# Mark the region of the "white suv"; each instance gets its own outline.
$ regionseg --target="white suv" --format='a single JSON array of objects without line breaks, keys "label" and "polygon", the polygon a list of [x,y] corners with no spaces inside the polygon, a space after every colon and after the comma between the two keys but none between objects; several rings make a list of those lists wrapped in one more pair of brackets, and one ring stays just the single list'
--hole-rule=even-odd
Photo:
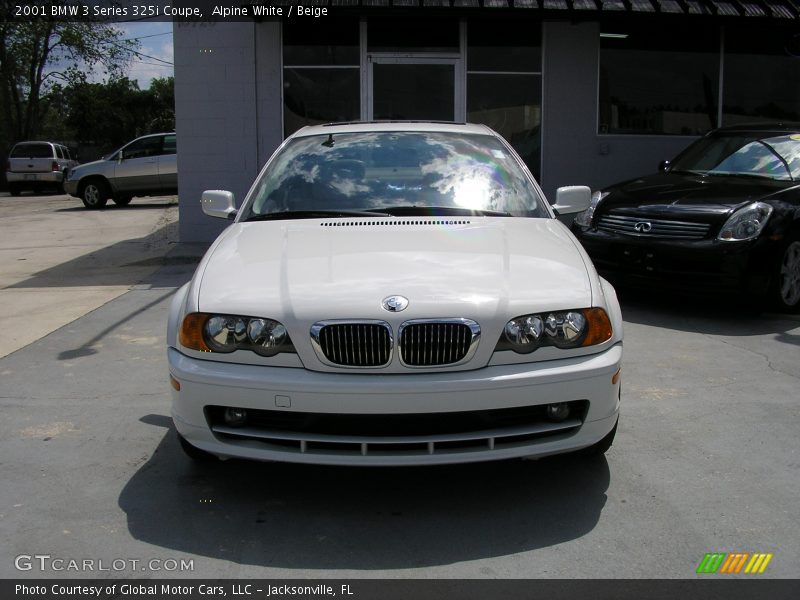
[{"label": "white suv", "polygon": [[45,141],[24,141],[14,145],[9,155],[6,172],[6,178],[11,196],[19,196],[23,190],[41,191],[44,187],[52,187],[63,192],[63,184],[70,169],[78,165],[70,150],[64,145]]}]

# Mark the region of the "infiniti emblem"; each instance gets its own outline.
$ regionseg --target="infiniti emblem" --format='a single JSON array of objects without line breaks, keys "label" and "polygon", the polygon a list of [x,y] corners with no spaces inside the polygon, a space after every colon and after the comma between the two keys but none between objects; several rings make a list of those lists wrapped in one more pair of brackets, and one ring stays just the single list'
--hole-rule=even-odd
[{"label": "infiniti emblem", "polygon": [[390,312],[398,312],[402,311],[406,309],[409,303],[408,299],[402,296],[398,295],[394,295],[383,299],[382,303],[382,307],[386,310]]},{"label": "infiniti emblem", "polygon": [[634,228],[636,232],[643,233],[649,233],[652,229],[652,223],[644,221],[640,221],[635,223]]}]

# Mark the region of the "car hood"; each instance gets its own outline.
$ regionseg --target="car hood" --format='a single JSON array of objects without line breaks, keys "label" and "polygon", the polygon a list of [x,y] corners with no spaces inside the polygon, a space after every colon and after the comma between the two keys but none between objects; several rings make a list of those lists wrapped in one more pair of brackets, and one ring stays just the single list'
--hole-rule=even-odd
[{"label": "car hood", "polygon": [[[504,319],[529,312],[591,306],[592,294],[590,274],[573,237],[558,220],[518,218],[380,218],[288,220],[233,224],[224,232],[201,265],[202,278],[197,291],[197,310],[276,318],[289,323],[309,323],[329,319],[401,319],[451,317]],[[403,313],[391,314],[381,307],[382,300],[391,295],[404,295],[410,303]]]},{"label": "car hood", "polygon": [[742,177],[704,176],[679,173],[663,173],[628,181],[606,189],[610,194],[603,200],[601,212],[607,212],[613,209],[616,214],[633,214],[643,216],[673,218],[677,217],[690,219],[694,216],[701,218],[722,219],[740,206],[769,197],[784,190],[793,184],[766,179]]},{"label": "car hood", "polygon": [[79,173],[83,171],[89,171],[93,169],[97,169],[99,166],[104,165],[107,161],[103,159],[81,164],[73,168],[72,171],[76,173]]}]

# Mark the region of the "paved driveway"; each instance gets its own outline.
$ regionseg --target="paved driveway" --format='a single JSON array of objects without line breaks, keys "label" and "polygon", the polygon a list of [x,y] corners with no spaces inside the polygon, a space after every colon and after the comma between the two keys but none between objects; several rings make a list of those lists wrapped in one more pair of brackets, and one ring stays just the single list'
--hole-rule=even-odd
[{"label": "paved driveway", "polygon": [[[475,578],[584,577],[692,578],[706,551],[775,553],[764,577],[798,577],[800,570],[797,516],[800,512],[800,384],[800,320],[794,315],[745,315],[715,303],[622,295],[626,329],[622,418],[616,444],[606,457],[590,460],[567,456],[541,460],[411,469],[356,469],[236,462],[197,466],[182,455],[171,427],[163,334],[170,294],[192,273],[190,261],[175,253],[126,292],[0,360],[0,478],[0,577],[32,576],[305,577],[462,577]],[[62,558],[127,561],[120,571],[93,573],[15,570],[14,557],[39,553]],[[149,560],[193,561],[193,571],[155,571]],[[87,261],[81,254],[68,261]]]},{"label": "paved driveway", "polygon": [[158,266],[157,259],[177,241],[177,197],[138,198],[125,208],[112,204],[104,211],[87,211],[79,199],[64,195],[21,196],[15,197],[0,193],[0,305],[4,308],[0,313],[0,356],[4,356],[47,334],[124,293]]}]

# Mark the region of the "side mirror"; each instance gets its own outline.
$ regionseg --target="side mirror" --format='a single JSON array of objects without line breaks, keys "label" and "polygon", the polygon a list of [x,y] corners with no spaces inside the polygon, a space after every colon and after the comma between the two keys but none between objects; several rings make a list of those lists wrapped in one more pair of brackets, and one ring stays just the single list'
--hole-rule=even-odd
[{"label": "side mirror", "polygon": [[124,151],[120,150],[117,156],[117,162],[120,163],[123,161],[123,152]]},{"label": "side mirror", "polygon": [[662,173],[666,172],[671,164],[669,160],[663,160],[659,163],[658,167],[658,171]]},{"label": "side mirror", "polygon": [[207,190],[202,193],[201,202],[202,209],[205,214],[212,217],[232,220],[236,216],[237,212],[234,195],[232,192],[219,190]]},{"label": "side mirror", "polygon": [[589,207],[591,200],[591,189],[586,186],[565,186],[557,189],[556,196],[556,204],[551,207],[560,215],[577,213],[585,211]]}]

